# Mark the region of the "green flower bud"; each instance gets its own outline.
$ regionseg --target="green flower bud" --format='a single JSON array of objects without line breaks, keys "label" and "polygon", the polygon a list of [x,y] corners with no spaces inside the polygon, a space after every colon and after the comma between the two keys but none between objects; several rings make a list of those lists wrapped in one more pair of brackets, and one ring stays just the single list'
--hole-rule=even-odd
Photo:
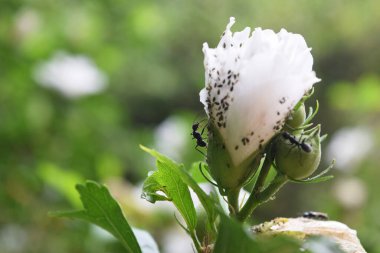
[{"label": "green flower bud", "polygon": [[230,190],[237,189],[243,185],[250,177],[254,171],[255,168],[257,168],[255,161],[261,159],[255,159],[257,152],[256,152],[238,166],[234,166],[233,162],[227,149],[226,148],[222,138],[216,128],[210,123],[209,130],[207,156],[207,161],[211,175],[216,182],[222,195],[226,195]]},{"label": "green flower bud", "polygon": [[304,122],[306,118],[306,113],[305,106],[304,104],[300,104],[302,105],[294,112],[289,116],[285,123],[285,127],[283,128],[287,131],[289,130],[291,131],[300,127]]},{"label": "green flower bud", "polygon": [[319,165],[321,157],[320,132],[320,126],[317,126],[316,129],[307,135],[300,135],[294,136],[286,132],[284,132],[278,136],[275,142],[275,161],[277,170],[286,175],[292,179],[302,179],[312,175]]}]

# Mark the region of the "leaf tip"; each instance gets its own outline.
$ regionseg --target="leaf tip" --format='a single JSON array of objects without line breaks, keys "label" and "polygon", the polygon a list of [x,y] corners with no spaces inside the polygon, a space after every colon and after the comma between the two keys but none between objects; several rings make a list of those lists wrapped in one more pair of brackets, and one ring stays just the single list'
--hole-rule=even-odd
[{"label": "leaf tip", "polygon": [[149,153],[150,149],[145,146],[141,144],[139,144],[139,147],[144,151]]}]

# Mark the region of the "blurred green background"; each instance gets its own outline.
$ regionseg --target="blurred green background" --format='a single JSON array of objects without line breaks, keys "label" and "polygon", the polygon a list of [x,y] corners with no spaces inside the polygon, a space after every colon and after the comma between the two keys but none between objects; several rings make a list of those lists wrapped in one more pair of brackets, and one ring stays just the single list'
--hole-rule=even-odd
[{"label": "blurred green background", "polygon": [[322,82],[317,84],[315,97],[320,101],[321,108],[316,120],[329,135],[324,147],[325,167],[334,156],[338,163],[332,173],[337,177],[330,182],[314,185],[287,185],[277,198],[257,211],[255,218],[257,222],[279,216],[296,216],[307,210],[328,212],[331,219],[342,221],[358,231],[359,236],[367,252],[380,252],[380,203],[379,199],[380,161],[380,2],[376,0],[348,1],[339,0],[323,1],[290,0],[262,1],[254,0],[220,1],[126,0],[57,1],[49,0],[22,1],[18,0],[0,0],[0,253],[123,252],[120,245],[90,225],[81,222],[52,218],[47,215],[48,211],[81,207],[73,185],[88,179],[106,183],[122,204],[132,225],[151,231],[164,253],[177,252],[174,243],[190,247],[189,242],[180,240],[177,231],[170,226],[174,223],[172,208],[164,206],[159,210],[139,199],[141,183],[148,171],[153,169],[152,160],[139,149],[139,144],[153,147],[188,166],[194,161],[201,160],[202,156],[193,149],[194,145],[190,135],[192,123],[205,117],[197,95],[204,83],[202,43],[206,41],[215,47],[230,17],[235,15],[237,22],[233,29],[237,31],[247,26],[269,28],[279,31],[283,27],[292,32],[302,34],[313,51],[315,69]]}]

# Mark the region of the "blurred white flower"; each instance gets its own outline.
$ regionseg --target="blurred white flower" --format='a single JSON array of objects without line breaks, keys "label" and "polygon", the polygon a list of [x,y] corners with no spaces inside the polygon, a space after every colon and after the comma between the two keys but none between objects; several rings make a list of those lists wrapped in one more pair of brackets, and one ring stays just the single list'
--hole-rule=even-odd
[{"label": "blurred white flower", "polygon": [[136,228],[132,228],[137,240],[139,245],[140,245],[142,253],[159,253],[159,250],[157,245],[154,239],[151,235],[151,234],[144,230],[143,230]]},{"label": "blurred white flower", "polygon": [[220,133],[235,166],[237,166],[268,141],[281,127],[292,109],[305,93],[312,88],[313,84],[319,81],[312,69],[313,58],[302,35],[290,33],[283,29],[277,34],[270,30],[255,29],[251,35],[249,26],[240,32],[231,33],[230,29],[235,22],[234,18],[230,18],[230,22],[216,48],[210,48],[206,42],[203,46],[206,84],[200,94],[200,98],[211,121]]},{"label": "blurred white flower", "polygon": [[193,246],[193,244],[190,237],[183,229],[179,228],[175,228],[167,231],[164,233],[162,242],[163,252],[168,253],[193,253],[194,251],[192,244]]},{"label": "blurred white flower", "polygon": [[106,230],[96,225],[91,224],[90,227],[90,229],[91,235],[95,237],[97,241],[112,242],[117,240],[113,235]]},{"label": "blurred white flower", "polygon": [[367,190],[366,186],[360,179],[356,178],[351,178],[347,179],[344,179],[336,181],[332,190],[335,197],[342,206],[348,209],[357,209],[362,207],[367,199]]},{"label": "blurred white flower", "polygon": [[[239,202],[239,207],[242,207],[245,203],[249,197],[250,195],[250,193],[243,188],[242,188],[239,193],[239,197],[238,204]],[[224,199],[224,197],[219,194],[218,193],[219,203],[220,203],[223,210],[226,215],[229,215],[230,211],[229,212],[229,207],[226,199]]]},{"label": "blurred white flower", "polygon": [[329,161],[336,158],[336,165],[335,167],[342,170],[349,171],[357,167],[360,162],[370,151],[374,144],[371,130],[365,127],[357,126],[359,127],[343,128],[341,129],[333,135],[333,136],[327,147],[327,155],[326,157]]},{"label": "blurred white flower", "polygon": [[25,252],[27,250],[28,232],[22,228],[22,227],[17,224],[5,224],[7,225],[2,225],[0,229],[0,252],[17,253]]},{"label": "blurred white flower", "polygon": [[156,213],[157,214],[161,213],[162,214],[164,213],[172,215],[175,214],[178,218],[180,215],[178,211],[175,207],[173,203],[169,201],[158,201],[154,203],[155,204],[149,202],[145,199],[141,197],[142,193],[143,186],[143,182],[141,185],[134,186],[130,191],[130,200],[134,202],[134,207],[139,209],[140,212],[144,212],[146,214],[152,214]]},{"label": "blurred white flower", "polygon": [[[203,208],[202,204],[199,199],[195,192],[190,188],[189,188],[192,200],[193,200],[193,203],[197,211],[198,210],[203,210]],[[200,188],[208,195],[212,194],[210,193],[216,190],[214,186],[207,182],[203,183],[199,183]]]},{"label": "blurred white flower", "polygon": [[[159,253],[158,247],[154,239],[151,235],[151,234],[144,230],[139,229],[134,227],[132,227],[133,232],[143,253]],[[91,225],[90,229],[91,229],[92,234],[97,240],[106,241],[104,242],[112,241],[116,241],[116,238],[110,233],[104,229],[100,227],[95,225]]]},{"label": "blurred white flower", "polygon": [[135,212],[144,215],[152,215],[157,214],[164,215],[162,214],[173,215],[175,212],[179,217],[180,215],[175,207],[172,202],[166,201],[157,201],[154,205],[141,197],[143,187],[143,183],[135,186],[119,178],[114,178],[112,179],[108,179],[106,183],[110,190],[112,194],[121,204],[126,206]]},{"label": "blurred white flower", "polygon": [[177,116],[170,116],[161,123],[156,129],[154,134],[155,140],[155,145],[157,149],[162,153],[175,160],[179,161],[183,157],[181,157],[186,148],[187,143],[190,138],[190,133],[187,122],[181,118]]},{"label": "blurred white flower", "polygon": [[38,13],[34,10],[30,8],[22,8],[15,16],[14,27],[16,34],[20,37],[18,38],[23,39],[28,36],[40,31],[41,25],[41,19]]},{"label": "blurred white flower", "polygon": [[81,96],[93,94],[101,92],[106,87],[107,79],[104,73],[101,72],[96,66],[91,59],[82,55],[70,55],[64,52],[56,52],[51,59],[38,65],[34,71],[34,76],[36,80],[40,85],[54,89],[58,91],[68,98],[76,98]]}]

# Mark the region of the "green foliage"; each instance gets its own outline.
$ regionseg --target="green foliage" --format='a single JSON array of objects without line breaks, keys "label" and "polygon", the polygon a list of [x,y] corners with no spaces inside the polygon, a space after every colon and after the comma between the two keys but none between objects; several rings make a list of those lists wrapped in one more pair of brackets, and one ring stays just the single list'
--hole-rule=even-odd
[{"label": "green foliage", "polygon": [[206,212],[208,216],[210,226],[213,227],[217,217],[217,210],[215,209],[219,208],[219,204],[215,200],[211,198],[203,191],[195,180],[182,168],[180,168],[180,175],[182,180],[190,187],[191,187],[199,199]]},{"label": "green foliage", "polygon": [[[152,173],[146,180],[143,187],[143,197],[148,201],[153,203],[157,201],[164,200],[172,201],[184,219],[187,225],[187,228],[191,231],[195,230],[197,222],[197,218],[195,208],[192,201],[188,187],[182,180],[180,174],[179,175],[180,166],[166,157],[153,150],[141,146],[142,149],[157,158],[157,170]],[[160,195],[159,192],[165,193],[165,196]]]},{"label": "green foliage", "polygon": [[141,253],[141,250],[136,238],[130,226],[125,218],[119,205],[113,198],[106,187],[95,182],[91,181],[87,181],[84,185],[77,185],[76,188],[80,195],[84,208],[84,210],[74,211],[64,211],[51,213],[53,215],[59,217],[64,217],[80,219],[96,224],[114,235],[124,246],[129,253]]},{"label": "green foliage", "polygon": [[80,182],[84,180],[81,175],[73,171],[64,171],[53,164],[44,163],[40,165],[38,169],[38,173],[43,180],[53,188],[63,195],[72,205],[76,207],[80,207],[81,202],[77,197],[77,193],[73,187],[66,187],[69,185],[74,185],[78,182]]},{"label": "green foliage", "polygon": [[[141,146],[140,147],[145,151],[157,159],[156,165],[157,169],[148,176],[144,183],[143,190],[143,197],[147,200],[153,203],[157,201],[167,200],[172,201],[184,219],[187,225],[187,229],[183,227],[191,237],[198,252],[201,250],[201,246],[196,234],[197,216],[191,196],[188,187],[191,187],[198,197],[208,215],[207,231],[211,240],[216,234],[215,224],[217,216],[216,211],[216,203],[203,191],[195,180],[184,170],[183,165],[178,164],[170,159],[154,150]],[[160,192],[164,193],[165,196],[161,195]]]},{"label": "green foliage", "polygon": [[330,92],[328,93],[330,102],[334,108],[344,111],[348,111],[352,112],[352,108],[354,108],[353,112],[362,113],[367,113],[375,111],[380,112],[380,78],[375,75],[367,75],[362,77],[354,83],[349,82],[345,81],[339,82],[334,85],[330,87]]},{"label": "green foliage", "polygon": [[[206,176],[209,180],[211,177],[208,172],[208,167],[206,163],[199,161],[198,162],[194,162],[189,170],[189,173],[194,180],[198,183],[203,183],[208,182],[206,178]],[[202,174],[203,172],[205,175],[205,176]],[[202,172],[201,170],[202,167]]]}]

